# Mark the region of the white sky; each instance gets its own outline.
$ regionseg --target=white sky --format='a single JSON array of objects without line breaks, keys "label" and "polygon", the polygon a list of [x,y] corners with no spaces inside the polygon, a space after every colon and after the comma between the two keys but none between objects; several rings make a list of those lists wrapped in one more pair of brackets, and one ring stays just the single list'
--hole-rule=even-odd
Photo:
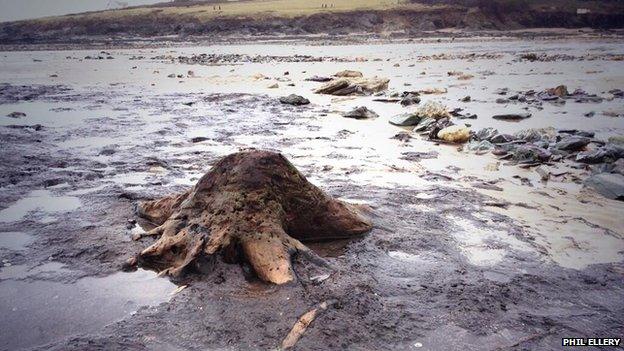
[{"label": "white sky", "polygon": [[150,4],[160,2],[171,1],[169,0],[77,0],[0,0],[0,22],[10,21],[65,14],[107,9],[110,3],[114,7],[120,7],[116,2],[126,3],[131,6],[136,5]]}]

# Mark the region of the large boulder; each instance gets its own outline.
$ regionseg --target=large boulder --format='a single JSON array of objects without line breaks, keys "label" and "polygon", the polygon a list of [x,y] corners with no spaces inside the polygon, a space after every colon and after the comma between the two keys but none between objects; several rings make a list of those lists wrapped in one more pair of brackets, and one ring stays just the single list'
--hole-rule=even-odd
[{"label": "large boulder", "polygon": [[350,95],[367,95],[386,90],[388,87],[389,79],[375,77],[371,78],[342,78],[333,80],[326,83],[314,91],[315,93],[341,96]]},{"label": "large boulder", "polygon": [[560,141],[555,144],[555,147],[560,150],[567,151],[578,151],[582,149],[591,142],[590,138],[572,135],[564,138]]},{"label": "large boulder", "polygon": [[592,176],[585,180],[585,185],[595,190],[595,191],[608,198],[617,200],[624,201],[624,176],[620,174],[612,173],[601,173]]},{"label": "large boulder", "polygon": [[282,104],[288,104],[297,106],[302,105],[306,105],[310,103],[311,102],[307,99],[301,96],[295,94],[291,94],[287,96],[280,97],[279,100]]},{"label": "large boulder", "polygon": [[390,118],[389,123],[398,126],[416,126],[421,121],[421,117],[416,114],[412,113],[404,113],[402,114],[396,115]]},{"label": "large boulder", "polygon": [[437,137],[442,140],[453,143],[462,143],[467,142],[470,138],[470,129],[464,126],[458,125],[455,125],[444,128],[437,133]]},{"label": "large boulder", "polygon": [[578,162],[590,164],[596,164],[604,162],[612,163],[620,159],[624,159],[624,148],[617,145],[612,145],[610,144],[603,147],[593,150],[578,153],[576,157],[576,161]]}]

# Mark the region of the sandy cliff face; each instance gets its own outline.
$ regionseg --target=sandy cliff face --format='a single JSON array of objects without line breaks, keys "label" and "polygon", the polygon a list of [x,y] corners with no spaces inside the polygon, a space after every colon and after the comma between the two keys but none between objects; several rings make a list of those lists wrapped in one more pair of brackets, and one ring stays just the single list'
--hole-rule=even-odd
[{"label": "sandy cliff face", "polygon": [[334,35],[343,35],[353,33],[384,33],[393,32],[406,35],[415,35],[422,32],[449,28],[472,30],[504,30],[539,27],[550,28],[572,28],[589,27],[603,29],[623,28],[624,24],[624,13],[592,13],[581,15],[572,12],[558,11],[538,11],[512,12],[504,14],[488,12],[480,9],[454,6],[446,8],[419,10],[406,10],[362,11],[319,13],[291,18],[273,17],[258,18],[245,16],[239,17],[221,17],[204,21],[188,16],[166,16],[156,12],[140,16],[112,17],[65,17],[44,21],[25,21],[0,24],[0,44],[51,42],[79,42],[89,37],[102,37],[131,36],[148,37],[169,35],[190,36],[212,35],[217,34],[222,37],[232,36],[325,34]]}]

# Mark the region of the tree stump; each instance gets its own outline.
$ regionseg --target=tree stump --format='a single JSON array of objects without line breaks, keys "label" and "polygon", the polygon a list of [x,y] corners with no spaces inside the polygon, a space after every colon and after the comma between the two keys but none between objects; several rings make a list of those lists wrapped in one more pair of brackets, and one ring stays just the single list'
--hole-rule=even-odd
[{"label": "tree stump", "polygon": [[362,234],[371,229],[371,223],[361,215],[355,207],[332,198],[306,180],[304,176],[281,154],[267,151],[252,150],[232,154],[223,158],[188,191],[157,200],[140,203],[137,207],[139,216],[147,219],[159,226],[150,231],[136,236],[135,241],[145,236],[159,235],[160,239],[144,250],[132,262],[157,269],[168,275],[179,276],[199,258],[222,254],[225,262],[247,261],[260,279],[270,283],[281,284],[294,280],[294,275],[291,262],[292,255],[299,253],[317,263],[323,261],[301,242],[308,240],[326,240],[347,238]]}]

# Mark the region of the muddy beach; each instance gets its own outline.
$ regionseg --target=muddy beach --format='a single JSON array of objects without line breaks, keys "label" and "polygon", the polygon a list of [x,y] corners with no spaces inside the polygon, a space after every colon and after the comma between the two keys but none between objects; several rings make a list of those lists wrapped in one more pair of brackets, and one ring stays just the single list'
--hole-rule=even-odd
[{"label": "muddy beach", "polygon": [[[300,317],[324,301],[331,301],[292,348],[298,350],[437,350],[560,349],[562,337],[621,337],[624,326],[624,221],[624,207],[616,182],[624,171],[620,154],[624,132],[624,47],[621,40],[521,40],[471,41],[324,46],[285,44],[230,45],[114,50],[16,51],[0,52],[0,329],[1,350],[276,350]],[[280,286],[263,283],[247,265],[218,262],[208,271],[170,279],[145,268],[122,273],[123,264],[157,238],[131,239],[154,227],[136,215],[135,204],[188,190],[223,156],[250,148],[279,151],[313,184],[335,198],[365,207],[374,229],[354,239],[305,244],[337,268],[330,274],[297,257],[293,265],[298,281]],[[423,107],[438,104],[448,114],[423,127]],[[596,187],[586,180],[605,175],[616,180],[615,186]],[[347,82],[329,94],[313,92],[342,78]],[[465,128],[469,139],[456,144],[441,140],[441,135],[462,136]]]}]

